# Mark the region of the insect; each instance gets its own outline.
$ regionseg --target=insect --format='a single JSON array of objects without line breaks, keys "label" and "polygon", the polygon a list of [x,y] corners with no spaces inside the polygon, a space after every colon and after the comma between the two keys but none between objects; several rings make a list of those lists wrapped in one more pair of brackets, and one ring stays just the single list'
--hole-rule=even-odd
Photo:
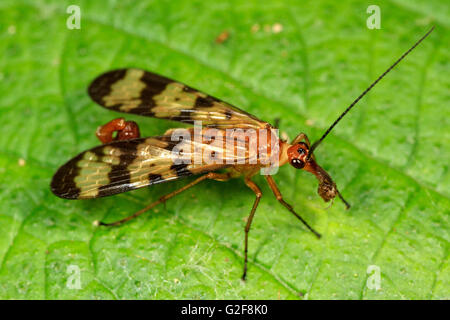
[{"label": "insect", "polygon": [[[103,144],[81,153],[59,168],[51,181],[51,189],[54,194],[64,199],[88,199],[108,196],[193,175],[200,176],[179,189],[163,196],[139,211],[121,220],[111,223],[99,222],[105,226],[117,226],[138,216],[159,204],[163,203],[182,192],[205,180],[225,181],[232,178],[243,177],[244,183],[255,193],[255,199],[245,226],[243,280],[247,273],[248,236],[254,216],[262,195],[260,188],[251,178],[261,170],[268,167],[273,162],[262,160],[273,159],[274,154],[279,166],[289,163],[293,168],[305,170],[315,175],[318,180],[318,194],[326,202],[338,197],[349,207],[329,174],[316,163],[314,151],[341,119],[353,108],[355,104],[424,39],[432,32],[434,26],[369,86],[360,96],[356,98],[315,143],[311,144],[306,134],[301,133],[290,143],[273,135],[275,127],[238,108],[186,85],[147,71],[136,69],[119,69],[102,74],[91,83],[88,93],[95,102],[110,110],[193,124],[200,120],[203,126],[200,130],[200,139],[196,138],[195,128],[182,129],[183,139],[174,140],[175,128],[160,136],[141,138],[137,123],[120,118],[115,119],[100,127],[95,133]],[[279,202],[320,239],[320,235],[284,199],[272,175],[264,175],[268,185]],[[226,150],[226,143],[236,130],[256,130],[266,134],[267,139],[260,138],[256,149],[251,147],[251,138],[237,136],[238,144],[232,144],[230,149]],[[206,132],[212,129],[216,130],[213,137]],[[184,149],[173,152],[181,143]]]}]

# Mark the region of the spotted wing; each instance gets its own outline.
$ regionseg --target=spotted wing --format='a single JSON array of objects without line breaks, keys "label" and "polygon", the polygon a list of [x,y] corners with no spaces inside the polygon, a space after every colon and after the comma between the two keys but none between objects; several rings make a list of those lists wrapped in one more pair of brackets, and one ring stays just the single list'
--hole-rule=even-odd
[{"label": "spotted wing", "polygon": [[[51,185],[52,192],[59,197],[69,199],[83,199],[103,197],[120,193],[155,184],[169,181],[192,175],[216,170],[227,167],[234,161],[248,157],[247,146],[241,145],[242,152],[228,156],[229,162],[224,161],[224,145],[202,140],[197,142],[190,137],[194,130],[179,129],[185,132],[178,141],[173,141],[172,135],[118,141],[95,147],[78,155],[59,168],[53,178]],[[215,156],[213,160],[205,157],[205,155]],[[225,141],[225,137],[218,139]]]},{"label": "spotted wing", "polygon": [[256,129],[266,127],[267,123],[260,120],[252,115],[225,102],[183,84],[156,74],[139,69],[120,69],[107,72],[95,79],[91,84],[88,91],[92,99],[100,105],[106,108],[117,111],[164,119],[168,119],[192,124],[196,121],[202,121],[202,126],[213,127],[222,129],[231,128],[251,128]]}]

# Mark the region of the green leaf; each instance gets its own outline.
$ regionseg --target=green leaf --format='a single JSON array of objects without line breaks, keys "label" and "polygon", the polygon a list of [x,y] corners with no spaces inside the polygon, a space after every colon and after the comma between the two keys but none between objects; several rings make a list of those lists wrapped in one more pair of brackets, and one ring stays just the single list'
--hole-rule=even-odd
[{"label": "green leaf", "polygon": [[[232,298],[241,299],[450,299],[449,228],[450,189],[449,80],[449,14],[447,1],[384,1],[381,6],[381,30],[369,30],[366,26],[368,1],[263,2],[259,1],[164,1],[121,2],[77,1],[81,9],[81,30],[66,29],[67,7],[72,1],[3,1],[0,7],[0,114],[2,128],[0,138],[0,299],[129,299]],[[284,166],[275,177],[285,197],[324,236],[319,241],[275,200],[261,175],[255,178],[264,194],[249,236],[249,267],[247,283],[240,280],[243,264],[244,225],[255,196],[239,179],[228,182],[206,181],[145,215],[119,228],[94,227],[93,220],[113,221],[131,214],[158,197],[185,184],[186,180],[96,200],[69,201],[56,198],[49,190],[50,180],[57,167],[81,151],[98,144],[94,135],[96,127],[118,116],[92,103],[85,90],[93,77],[113,68],[136,66],[174,78],[229,102],[269,122],[281,118],[280,128],[292,138],[301,130],[316,140],[344,108],[433,24],[437,30],[348,114],[316,152],[319,163],[330,173],[353,208],[347,211],[338,199],[329,211],[316,192],[318,182],[308,173]],[[178,124],[167,121],[129,116],[140,124],[144,135],[157,135]],[[375,279],[369,266],[379,266],[381,281],[379,290],[366,285]],[[214,39],[226,29],[231,37],[219,45]]]}]

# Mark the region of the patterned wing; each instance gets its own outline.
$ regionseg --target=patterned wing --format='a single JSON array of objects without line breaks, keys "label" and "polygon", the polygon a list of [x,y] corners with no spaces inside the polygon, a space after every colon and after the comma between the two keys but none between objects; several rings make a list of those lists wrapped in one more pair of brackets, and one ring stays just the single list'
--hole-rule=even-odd
[{"label": "patterned wing", "polygon": [[[51,189],[54,194],[62,198],[71,199],[85,199],[102,197],[116,194],[155,184],[169,181],[196,174],[217,170],[229,166],[224,160],[224,144],[211,143],[211,141],[201,141],[197,142],[191,137],[193,130],[179,129],[185,136],[174,142],[171,135],[118,141],[95,147],[78,155],[58,169],[51,183]],[[235,161],[248,157],[247,146],[242,144],[240,154],[228,156],[228,160]],[[217,141],[225,141],[225,137],[219,137]],[[216,156],[213,160],[204,156]]]},{"label": "patterned wing", "polygon": [[118,69],[103,74],[94,80],[87,91],[93,100],[103,107],[120,112],[131,113],[157,118],[174,120],[191,124],[197,120],[202,121],[202,126],[213,127],[222,129],[229,128],[252,128],[256,129],[266,127],[267,123],[260,120],[250,114],[227,103],[183,84],[156,74],[139,69]]}]

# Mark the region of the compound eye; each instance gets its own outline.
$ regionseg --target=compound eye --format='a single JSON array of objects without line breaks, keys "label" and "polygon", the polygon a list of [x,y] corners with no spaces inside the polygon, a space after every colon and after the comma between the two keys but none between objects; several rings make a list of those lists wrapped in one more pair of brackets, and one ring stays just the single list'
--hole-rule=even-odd
[{"label": "compound eye", "polygon": [[299,148],[297,151],[299,155],[304,155],[305,154],[305,150],[303,148]]},{"label": "compound eye", "polygon": [[291,165],[296,168],[298,169],[302,169],[305,165],[306,164],[302,161],[298,159],[295,159],[295,158],[291,160]]}]

